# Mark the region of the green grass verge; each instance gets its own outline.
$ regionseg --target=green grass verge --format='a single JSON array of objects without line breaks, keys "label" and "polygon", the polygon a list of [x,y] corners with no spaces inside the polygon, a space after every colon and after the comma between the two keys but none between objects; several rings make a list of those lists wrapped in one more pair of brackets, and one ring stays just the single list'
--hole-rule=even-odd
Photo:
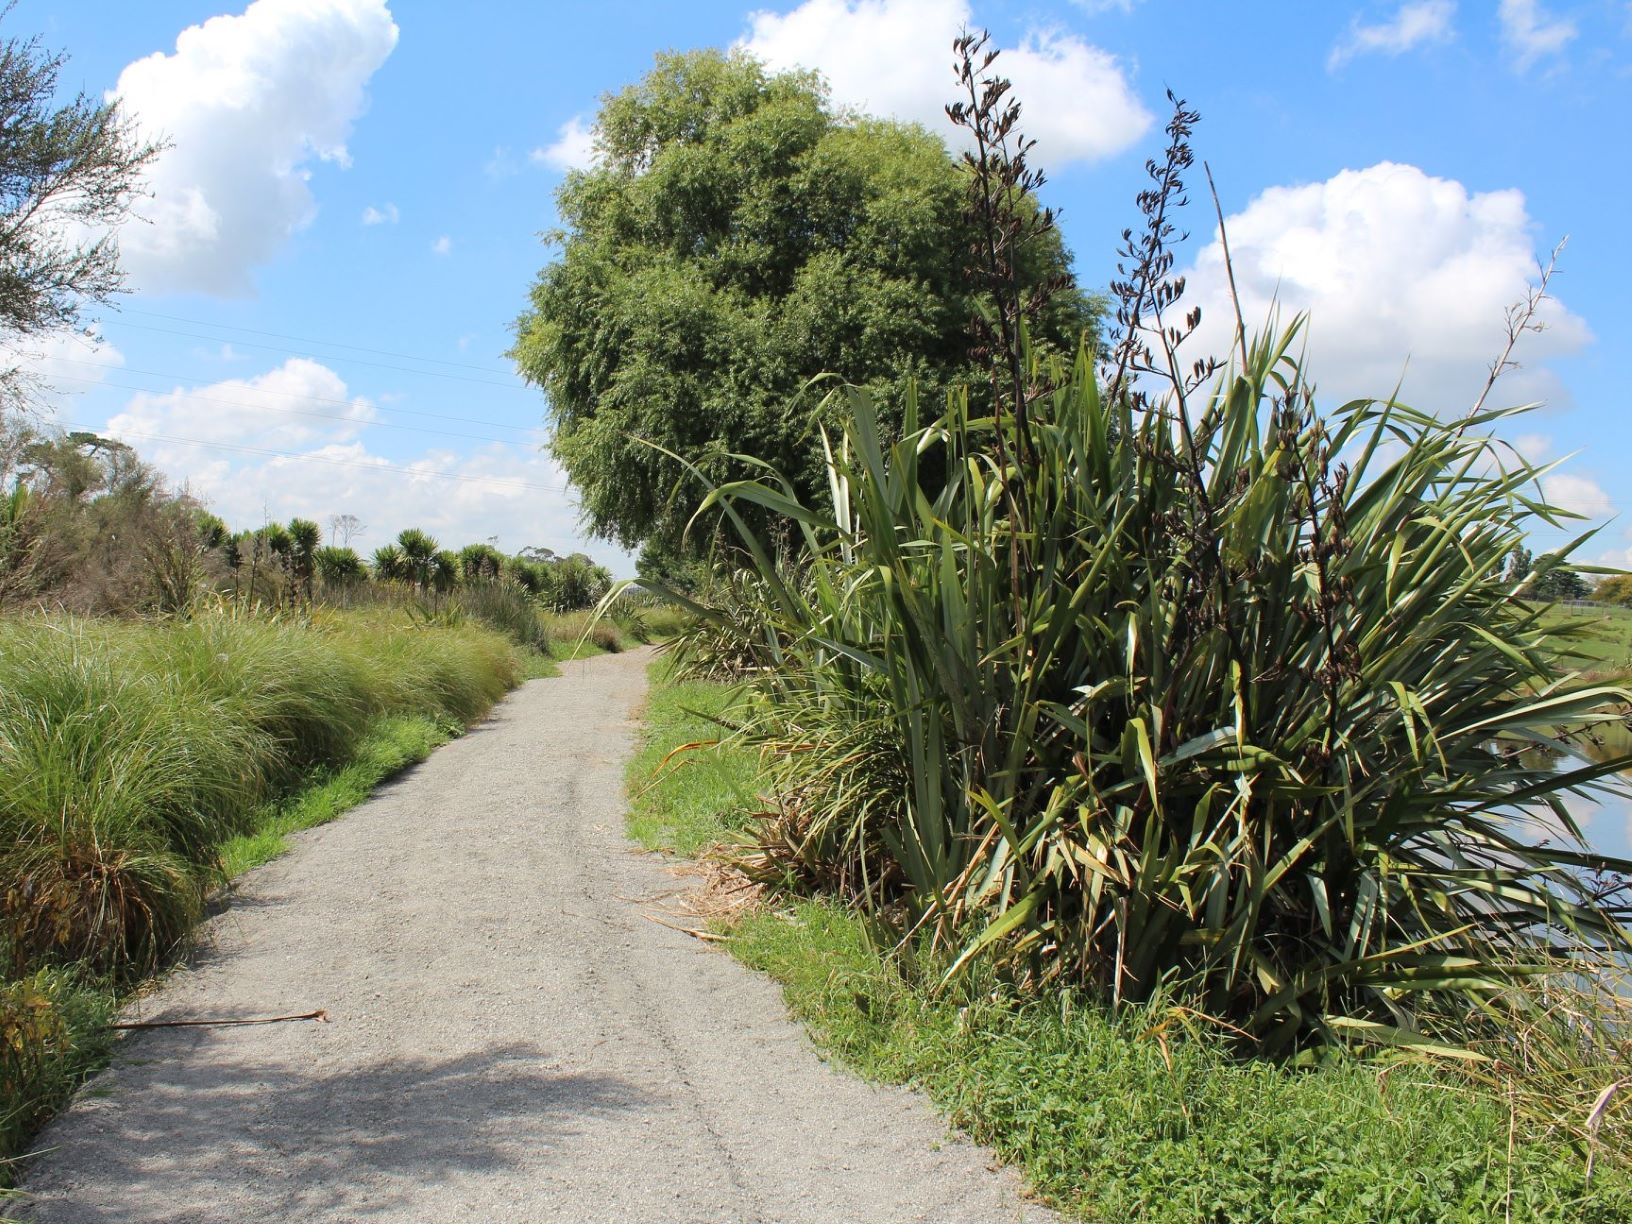
[{"label": "green grass verge", "polygon": [[524,681],[537,679],[552,678],[560,675],[558,661],[552,654],[538,651],[528,651],[523,653],[521,660],[521,677]]},{"label": "green grass verge", "polygon": [[871,1078],[919,1086],[959,1125],[1022,1168],[1034,1189],[1073,1216],[1087,1220],[1380,1222],[1500,1220],[1510,1204],[1512,1220],[1624,1220],[1632,1217],[1632,1187],[1620,1172],[1600,1168],[1589,1188],[1582,1153],[1549,1144],[1519,1143],[1508,1157],[1508,1113],[1498,1102],[1450,1078],[1405,1065],[1385,1076],[1377,1066],[1342,1059],[1306,1071],[1232,1058],[1216,1037],[1188,1031],[1182,1012],[1151,1008],[1113,1022],[1097,1005],[1075,1006],[1061,998],[1019,1007],[985,997],[933,997],[879,951],[857,915],[809,901],[786,912],[755,915],[733,926],[731,950],[746,963],[778,979],[793,1013],[806,1023],[818,1045]]},{"label": "green grass verge", "polygon": [[341,768],[317,770],[306,786],[257,813],[253,831],[227,840],[221,848],[222,866],[230,878],[276,858],[289,848],[287,835],[331,821],[367,798],[376,786],[404,769],[425,760],[432,751],[464,731],[458,723],[421,716],[383,719],[367,734],[352,760]]},{"label": "green grass verge", "polygon": [[743,812],[755,806],[757,758],[739,746],[715,746],[675,752],[686,745],[708,745],[729,733],[718,720],[729,720],[731,690],[718,684],[673,682],[668,659],[659,658],[648,669],[651,686],[644,716],[646,738],[626,771],[632,801],[628,832],[644,847],[689,856],[731,838],[743,825]]},{"label": "green grass verge", "polygon": [[[807,901],[736,921],[727,947],[745,963],[773,977],[819,1047],[871,1078],[924,1090],[955,1122],[1019,1167],[1038,1194],[1073,1218],[1101,1221],[1352,1221],[1623,1220],[1632,1218],[1632,1183],[1622,1170],[1600,1168],[1588,1186],[1583,1154],[1565,1145],[1517,1142],[1509,1154],[1509,1115],[1501,1103],[1454,1078],[1407,1065],[1392,1069],[1338,1058],[1305,1071],[1234,1058],[1214,1034],[1176,1010],[1151,1009],[1113,1021],[1101,1007],[1056,996],[1021,1006],[987,984],[937,996],[932,967],[884,953],[858,915],[828,903]],[[720,735],[715,718],[729,716],[730,690],[718,685],[674,682],[661,661],[653,667],[644,744],[629,770],[630,834],[647,847],[689,854],[729,837],[753,799],[757,759],[743,747],[692,752],[658,766],[676,748]]]},{"label": "green grass verge", "polygon": [[1570,660],[1572,666],[1585,669],[1632,670],[1632,609],[1612,607],[1577,607],[1555,606],[1543,616],[1544,627],[1553,628],[1566,624],[1579,624],[1583,626],[1579,636],[1569,642],[1569,649],[1576,657]]}]

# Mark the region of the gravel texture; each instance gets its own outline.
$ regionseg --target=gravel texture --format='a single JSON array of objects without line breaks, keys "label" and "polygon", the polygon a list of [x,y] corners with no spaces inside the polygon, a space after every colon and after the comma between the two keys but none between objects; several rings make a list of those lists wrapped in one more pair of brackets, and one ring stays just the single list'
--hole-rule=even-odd
[{"label": "gravel texture", "polygon": [[142,1004],[141,1020],[266,1016],[326,1009],[331,1022],[143,1030],[127,1037],[107,1071],[41,1137],[23,1186],[33,1199],[10,1210],[39,1224],[258,1221],[1004,1221],[1049,1219],[980,1148],[952,1136],[919,1096],[870,1086],[822,1061],[787,1015],[775,985],[700,942],[648,919],[678,883],[657,858],[634,851],[623,835],[623,767],[633,746],[647,651],[567,664],[563,677],[526,684],[482,724],[336,822],[299,836],[293,852],[243,878],[231,905],[207,925],[199,953]]}]

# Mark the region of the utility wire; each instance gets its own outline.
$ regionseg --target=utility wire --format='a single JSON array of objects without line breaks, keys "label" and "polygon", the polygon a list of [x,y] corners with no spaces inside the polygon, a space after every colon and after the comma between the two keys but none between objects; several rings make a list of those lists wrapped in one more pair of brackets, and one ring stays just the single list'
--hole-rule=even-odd
[{"label": "utility wire", "polygon": [[221,330],[236,331],[299,343],[346,349],[375,355],[443,365],[492,374],[502,374],[506,372],[482,365],[431,358],[356,345],[299,336],[230,324],[218,323],[121,306],[115,310],[120,315],[129,314]]},{"label": "utility wire", "polygon": [[[255,412],[265,412],[304,417],[360,427],[396,429],[407,432],[475,441],[482,441],[510,447],[526,447],[527,443],[514,439],[506,439],[412,425],[289,408],[278,408],[270,405],[249,403],[186,392],[164,393],[169,398],[199,401],[244,409]],[[64,379],[153,394],[149,389],[134,385],[64,374],[56,376]],[[304,400],[308,397],[290,396],[286,398]]]},{"label": "utility wire", "polygon": [[[370,401],[371,406],[381,411],[455,422],[462,424],[480,425],[523,433],[531,433],[534,427],[513,425],[500,422],[469,418],[455,415],[376,405]],[[56,376],[93,385],[104,385],[163,397],[178,396],[201,399],[212,399],[216,402],[235,403],[186,391],[168,391],[67,374]],[[191,380],[183,376],[82,359],[60,357],[53,360],[163,379],[171,379],[183,383]],[[355,407],[354,401],[335,398],[280,392],[269,388],[249,386],[246,382],[243,389],[262,394],[275,395],[305,402],[329,404],[346,407]],[[242,407],[276,411],[268,406],[238,403]],[[487,439],[495,442],[503,439]],[[449,436],[468,436],[458,434]]]},{"label": "utility wire", "polygon": [[[214,449],[355,468],[371,471],[391,471],[413,476],[421,476],[483,484],[500,484],[532,491],[549,492],[569,492],[569,486],[545,485],[513,478],[476,476],[467,474],[410,468],[382,461],[370,462],[252,447],[173,436],[120,430],[120,437],[198,446]],[[94,427],[78,424],[67,424],[67,429],[95,432]]]},{"label": "utility wire", "polygon": [[[313,361],[340,361],[399,372],[515,391],[529,391],[527,387],[520,384],[473,378],[463,375],[414,368],[332,354],[314,354],[272,345],[245,341],[237,341],[241,346],[291,355]],[[226,338],[120,320],[118,325],[146,331],[220,343],[232,343]]]}]

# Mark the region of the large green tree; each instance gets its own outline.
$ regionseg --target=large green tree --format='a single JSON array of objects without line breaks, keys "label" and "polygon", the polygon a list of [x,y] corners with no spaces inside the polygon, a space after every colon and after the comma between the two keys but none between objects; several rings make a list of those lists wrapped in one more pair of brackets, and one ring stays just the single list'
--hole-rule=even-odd
[{"label": "large green tree", "polygon": [[[983,305],[977,280],[966,273],[976,230],[966,216],[967,171],[936,136],[921,127],[837,113],[814,74],[772,74],[744,53],[663,54],[645,79],[605,99],[595,124],[596,165],[568,175],[557,196],[561,257],[542,271],[519,323],[513,357],[549,400],[554,452],[579,490],[590,528],[630,546],[642,543],[670,555],[701,491],[650,442],[700,464],[715,478],[728,474],[727,453],[749,454],[769,462],[811,492],[823,476],[816,375],[829,374],[879,392],[887,423],[898,419],[909,379],[932,406],[954,381],[973,381],[969,321]],[[1032,330],[1040,342],[1072,349],[1095,320],[1095,303],[1072,287],[1054,295]],[[1020,274],[1032,284],[1069,272],[1069,255],[1052,231],[1025,252]]]}]

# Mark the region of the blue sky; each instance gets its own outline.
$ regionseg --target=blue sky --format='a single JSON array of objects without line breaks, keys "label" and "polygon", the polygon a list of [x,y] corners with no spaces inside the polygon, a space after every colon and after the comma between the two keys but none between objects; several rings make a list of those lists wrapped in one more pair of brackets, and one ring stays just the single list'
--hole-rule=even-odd
[{"label": "blue sky", "polygon": [[[502,547],[583,548],[627,573],[626,556],[579,534],[570,489],[541,449],[543,402],[504,362],[511,324],[548,253],[538,236],[554,224],[552,194],[567,166],[582,162],[598,97],[639,77],[659,49],[745,44],[773,64],[822,68],[843,104],[932,123],[948,93],[948,43],[962,20],[990,27],[1002,46],[1083,283],[1104,286],[1148,156],[1158,151],[1169,86],[1204,113],[1195,145],[1217,176],[1249,316],[1274,300],[1312,313],[1311,347],[1323,398],[1388,393],[1403,373],[1405,400],[1452,415],[1472,401],[1502,337],[1503,313],[1555,241],[1569,235],[1542,334],[1526,337],[1496,399],[1546,401],[1508,440],[1535,457],[1573,456],[1553,479],[1551,495],[1609,525],[1583,556],[1627,561],[1632,487],[1621,361],[1632,350],[1627,115],[1632,112],[1632,5],[1625,0],[1224,4],[1178,0],[806,0],[805,4],[442,3],[424,0],[21,1],[5,24],[69,53],[66,86],[121,93],[134,117],[173,142],[154,168],[146,219],[121,237],[134,293],[101,318],[101,346],[70,338],[45,342],[29,358],[55,385],[59,420],[118,433],[239,527],[271,517],[357,515],[366,550],[417,523],[454,545],[495,536]],[[1197,198],[1180,262],[1208,319],[1223,321],[1212,209]]]}]

